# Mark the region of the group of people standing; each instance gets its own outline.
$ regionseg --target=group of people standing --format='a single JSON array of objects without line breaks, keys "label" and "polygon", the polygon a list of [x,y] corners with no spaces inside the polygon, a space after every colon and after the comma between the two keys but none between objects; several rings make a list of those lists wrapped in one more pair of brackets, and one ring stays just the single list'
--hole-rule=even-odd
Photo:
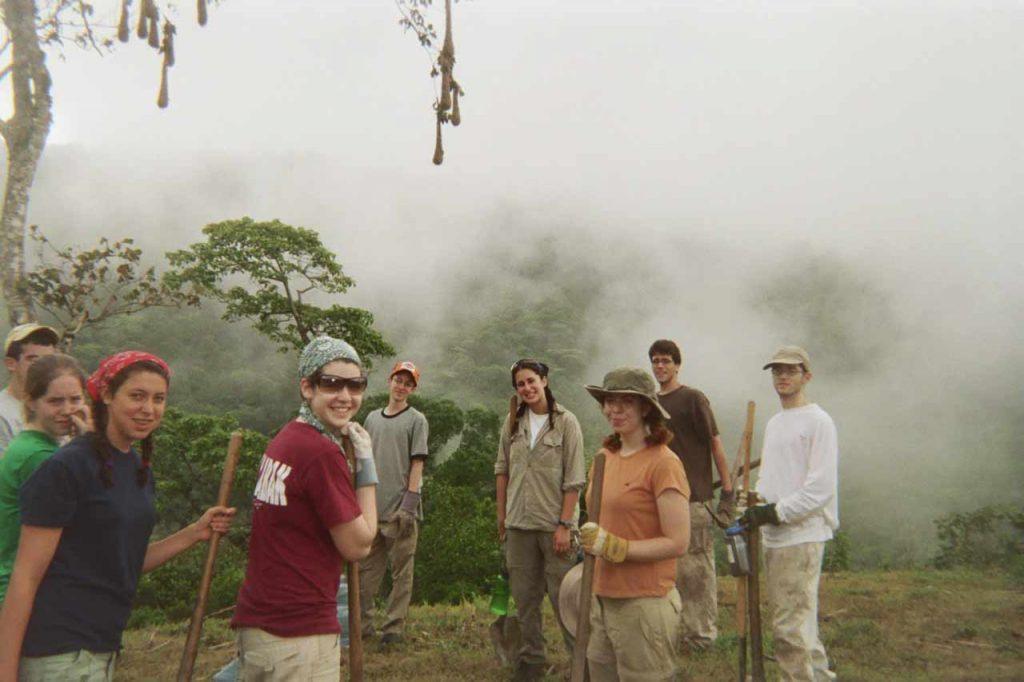
[{"label": "group of people standing", "polygon": [[[599,404],[611,432],[602,443],[605,461],[599,523],[579,524],[581,494],[589,508],[592,499],[579,420],[554,398],[547,364],[535,359],[518,360],[509,371],[515,393],[501,432],[496,460],[497,522],[522,633],[514,679],[540,680],[547,670],[540,609],[546,593],[559,618],[564,645],[572,651],[576,629],[559,596],[581,550],[596,557],[587,659],[592,680],[670,680],[676,673],[678,647],[706,648],[718,634],[712,520],[733,515],[734,488],[708,398],[677,380],[683,357],[676,343],[660,339],[649,348],[650,370],[620,367],[586,388]],[[57,332],[31,323],[11,330],[3,350],[12,381],[0,395],[0,592],[0,680],[110,679],[140,575],[229,527],[235,509],[212,507],[195,523],[159,542],[149,542],[154,526],[153,433],[161,424],[172,372],[163,360],[149,353],[126,351],[107,357],[88,379],[73,358],[56,352]],[[428,456],[428,420],[407,402],[421,380],[413,362],[398,362],[388,376],[388,402],[359,424],[354,420],[367,387],[367,374],[357,351],[343,340],[319,336],[299,355],[299,415],[279,430],[263,454],[255,487],[248,564],[231,625],[237,632],[237,680],[338,679],[341,653],[336,598],[345,562],[361,562],[364,636],[374,634],[373,603],[388,566],[393,578],[380,638],[382,647],[401,642],[410,600],[419,527],[424,463]],[[832,676],[817,634],[816,598],[823,544],[837,526],[835,428],[827,414],[804,397],[811,362],[803,350],[787,346],[767,364],[784,409],[767,424],[759,489],[765,503],[746,510],[745,521],[763,529],[776,655],[786,680],[821,679]],[[723,487],[716,511],[711,509],[715,468]],[[350,442],[355,464],[350,468],[343,451]]]},{"label": "group of people standing", "polygon": [[[599,521],[578,527],[580,494],[591,508],[593,471],[585,477],[582,436],[577,417],[554,400],[547,364],[533,359],[518,360],[510,369],[515,395],[503,427],[496,459],[497,521],[522,635],[514,681],[541,680],[548,671],[540,610],[545,593],[550,599],[570,657],[574,646],[580,570],[574,570],[576,541],[583,551],[596,556],[587,661],[592,681],[674,680],[680,651],[706,649],[717,639],[717,588],[714,555],[715,524],[730,524],[735,518],[735,491],[714,414],[705,394],[678,381],[683,355],[675,342],[661,338],[648,348],[651,372],[627,366],[607,373],[602,384],[585,387],[598,402],[612,432],[603,442],[604,468]],[[811,379],[810,358],[802,348],[787,346],[779,349],[766,365],[784,410],[768,421],[757,493],[764,502],[746,510],[741,521],[764,536],[767,588],[777,660],[784,680],[834,679],[817,630],[817,592],[824,545],[838,526],[837,487],[838,450],[834,423],[824,411],[805,397],[804,388]],[[712,509],[715,470],[722,488],[717,507]]]}]

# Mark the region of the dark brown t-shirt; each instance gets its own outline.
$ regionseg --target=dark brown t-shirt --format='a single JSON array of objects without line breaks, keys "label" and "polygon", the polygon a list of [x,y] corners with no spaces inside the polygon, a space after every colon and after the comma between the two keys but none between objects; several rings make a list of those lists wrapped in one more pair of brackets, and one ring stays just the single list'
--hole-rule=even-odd
[{"label": "dark brown t-shirt", "polygon": [[685,386],[681,386],[668,394],[658,396],[660,403],[672,415],[668,425],[673,434],[669,446],[681,460],[691,489],[690,502],[701,502],[713,499],[713,482],[711,441],[719,432],[708,399],[701,391]]}]

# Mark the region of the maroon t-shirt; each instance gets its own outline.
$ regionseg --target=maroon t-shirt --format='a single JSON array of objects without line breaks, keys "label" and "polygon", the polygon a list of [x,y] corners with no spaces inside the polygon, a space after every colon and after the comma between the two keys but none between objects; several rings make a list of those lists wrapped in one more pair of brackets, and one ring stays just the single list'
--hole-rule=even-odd
[{"label": "maroon t-shirt", "polygon": [[285,426],[269,444],[261,462],[253,500],[252,528],[246,576],[238,596],[232,627],[257,627],[277,636],[288,637],[340,632],[336,611],[336,595],[343,563],[329,533],[330,528],[357,518],[362,514],[356,500],[349,470],[339,447],[308,424],[293,420]]}]

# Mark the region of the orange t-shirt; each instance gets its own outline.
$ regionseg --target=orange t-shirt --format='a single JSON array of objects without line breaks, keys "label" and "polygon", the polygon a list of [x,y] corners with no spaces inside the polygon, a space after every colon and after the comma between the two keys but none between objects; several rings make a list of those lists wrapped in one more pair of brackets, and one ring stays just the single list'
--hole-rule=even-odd
[{"label": "orange t-shirt", "polygon": [[[656,500],[666,490],[677,490],[687,499],[691,492],[680,460],[666,445],[660,445],[646,448],[624,458],[613,452],[605,451],[604,481],[599,524],[608,531],[627,540],[641,540],[664,536],[660,523]],[[672,558],[651,562],[624,562],[616,564],[598,557],[595,567],[593,593],[599,596],[621,598],[665,596],[675,585],[676,559]],[[588,484],[587,503],[589,509],[591,492]]]}]

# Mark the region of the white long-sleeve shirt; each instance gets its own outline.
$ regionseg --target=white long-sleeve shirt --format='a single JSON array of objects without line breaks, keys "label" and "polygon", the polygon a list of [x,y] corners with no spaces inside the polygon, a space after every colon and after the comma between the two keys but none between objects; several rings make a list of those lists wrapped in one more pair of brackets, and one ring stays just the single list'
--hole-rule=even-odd
[{"label": "white long-sleeve shirt", "polygon": [[764,501],[775,504],[781,524],[762,526],[762,537],[765,547],[781,547],[810,542],[822,542],[833,538],[833,531],[839,527],[838,510],[838,448],[836,428],[830,416],[815,403],[800,407],[786,409],[772,417],[766,426],[762,452],[761,471],[756,490]]}]

